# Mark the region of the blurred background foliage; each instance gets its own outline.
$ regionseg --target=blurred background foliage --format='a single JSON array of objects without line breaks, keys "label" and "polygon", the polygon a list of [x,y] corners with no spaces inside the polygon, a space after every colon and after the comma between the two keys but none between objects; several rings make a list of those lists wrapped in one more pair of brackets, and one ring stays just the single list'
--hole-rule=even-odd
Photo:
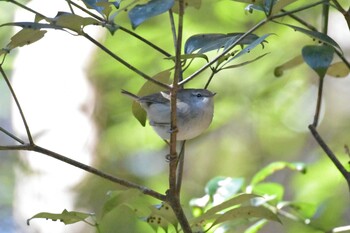
[{"label": "blurred background foliage", "polygon": [[[221,176],[236,178],[243,177],[247,183],[258,170],[274,161],[303,162],[308,166],[305,174],[284,170],[269,177],[269,181],[281,183],[285,188],[284,199],[310,203],[319,206],[312,220],[312,227],[291,220],[283,219],[283,225],[272,223],[263,228],[260,232],[318,232],[349,223],[350,216],[349,203],[349,192],[345,182],[338,171],[315,142],[307,128],[312,121],[316,103],[318,76],[304,64],[285,72],[282,77],[276,78],[274,74],[274,68],[301,53],[301,49],[304,45],[317,43],[309,37],[278,24],[269,23],[254,33],[260,36],[270,32],[276,34],[267,38],[264,50],[261,45],[235,62],[241,62],[254,58],[263,53],[270,52],[264,58],[249,65],[223,71],[216,75],[208,89],[217,93],[215,97],[215,113],[212,125],[202,136],[187,142],[182,193],[182,202],[187,212],[191,212],[187,204],[193,198],[203,196],[206,183],[214,177]],[[144,129],[131,114],[131,101],[120,93],[121,88],[136,93],[145,81],[101,51],[97,50],[89,69],[90,79],[95,88],[97,98],[95,113],[95,119],[99,129],[95,160],[95,166],[102,170],[141,184],[163,193],[168,188],[168,164],[165,158],[168,151],[167,146],[153,131],[148,125]],[[185,13],[184,40],[195,34],[204,33],[220,33],[245,32],[266,16],[261,13],[248,14],[244,9],[246,5],[230,1],[219,1],[203,0],[200,9],[188,8]],[[322,118],[319,128],[320,133],[345,165],[350,160],[344,150],[344,145],[350,142],[350,112],[348,106],[348,94],[350,90],[349,78],[338,79],[326,77]],[[172,67],[173,63],[162,55],[121,31],[117,31],[113,36],[107,33],[103,39],[103,44],[124,59],[151,76]],[[93,211],[99,215],[106,200],[108,191],[125,189],[109,182],[88,174],[86,180],[77,189],[79,196],[77,206]],[[168,14],[163,14],[149,20],[134,31],[174,55]],[[138,220],[128,208],[119,208],[110,213],[111,217],[103,221],[110,221],[109,232],[155,232],[148,224]],[[321,7],[317,6],[304,12],[298,13],[306,22],[319,27],[321,19]],[[185,86],[203,88],[211,72],[206,71]],[[193,72],[206,63],[199,59],[194,61],[184,76]],[[131,29],[126,13],[117,17],[119,24]],[[287,17],[280,19],[285,23],[298,25],[293,19]],[[144,197],[153,205],[159,202],[148,197]],[[297,1],[292,8],[302,5],[306,1]],[[350,4],[345,0],[339,2],[347,8]],[[0,40],[7,39],[8,35],[0,34]],[[349,46],[343,48],[345,54],[349,54]],[[331,14],[340,14],[332,9]],[[210,56],[215,56],[215,52],[211,52]],[[335,25],[331,23],[329,29]]]}]

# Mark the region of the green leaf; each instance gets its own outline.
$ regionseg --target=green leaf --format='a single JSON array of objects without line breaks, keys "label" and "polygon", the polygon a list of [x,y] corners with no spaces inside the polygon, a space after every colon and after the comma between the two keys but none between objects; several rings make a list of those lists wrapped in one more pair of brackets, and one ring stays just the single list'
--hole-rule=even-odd
[{"label": "green leaf", "polygon": [[145,21],[152,17],[159,15],[169,10],[174,4],[174,0],[150,0],[147,4],[137,5],[131,9],[128,13],[128,15],[132,25],[133,30],[134,29]]},{"label": "green leaf", "polygon": [[242,187],[244,183],[244,179],[242,178],[219,177],[218,177],[215,177],[208,182],[205,187],[205,191],[211,198],[217,193],[223,193],[227,194],[224,196],[228,197],[233,195],[237,193]]},{"label": "green leaf", "polygon": [[108,198],[106,202],[104,204],[102,210],[102,217],[103,217],[110,212],[116,208],[120,207],[122,205],[128,206],[131,209],[140,217],[143,216],[143,217],[149,214],[149,204],[145,201],[141,192],[137,190],[131,189],[127,189],[129,190],[117,191],[112,191],[108,192]]},{"label": "green leaf", "polygon": [[283,75],[284,71],[291,69],[303,63],[304,61],[302,57],[302,55],[296,55],[298,56],[294,57],[288,61],[279,66],[275,68],[274,73],[275,76],[277,77],[281,77]]},{"label": "green leaf", "polygon": [[252,199],[258,197],[260,197],[254,194],[240,194],[220,204],[213,207],[200,216],[192,220],[191,223],[196,224],[202,222],[203,220],[207,220],[211,219],[216,218],[218,213],[222,211],[226,210],[229,208],[233,208],[237,207],[237,205],[245,204],[251,200]]},{"label": "green leaf", "polygon": [[[142,96],[144,96],[162,91],[165,89],[157,85],[150,81],[147,81],[141,88],[138,93],[137,95],[141,97]],[[135,118],[140,122],[142,126],[145,126],[146,122],[146,116],[147,116],[145,111],[135,100],[132,105],[132,112]],[[171,73],[169,69],[159,73],[152,77],[152,79],[156,80],[163,83],[168,84],[170,80],[170,77]]]},{"label": "green leaf", "polygon": [[303,33],[320,42],[322,42],[329,45],[343,54],[343,52],[338,44],[332,38],[325,34],[317,31],[311,31],[303,28],[288,24],[277,22],[275,22],[289,27],[290,27],[296,31],[302,32]]},{"label": "green leaf", "polygon": [[83,221],[89,217],[95,216],[93,215],[95,214],[87,213],[72,211],[67,211],[66,209],[60,214],[55,214],[46,212],[42,212],[35,215],[29,219],[27,221],[27,225],[30,225],[30,220],[38,218],[49,219],[53,221],[57,221],[58,220],[64,223],[65,225],[72,224],[74,223]]},{"label": "green leaf", "polygon": [[308,219],[313,217],[317,210],[317,205],[311,203],[301,202],[282,202],[278,204],[278,206],[280,209],[288,207],[292,209],[304,218],[306,218]]},{"label": "green leaf", "polygon": [[[185,53],[188,54],[192,53],[198,49],[198,53],[204,53],[209,51],[216,50],[223,48],[227,48],[240,38],[244,33],[239,33],[219,34],[215,34],[209,33],[211,34],[199,34],[191,36],[186,42],[185,45]],[[238,45],[250,44],[251,43],[255,41],[259,37],[253,34],[249,34],[249,35],[239,42]]]},{"label": "green leaf", "polygon": [[227,221],[231,221],[236,219],[240,219],[244,218],[245,219],[249,219],[254,218],[271,220],[273,221],[280,222],[280,221],[277,215],[270,210],[265,207],[261,206],[256,207],[252,206],[240,206],[242,207],[235,208],[226,212],[219,217],[214,221],[213,225],[216,225]]},{"label": "green leaf", "polygon": [[334,50],[331,46],[325,45],[318,46],[314,45],[311,45],[303,47],[302,51],[302,55],[305,62],[317,73],[320,78],[324,77],[326,73],[328,68],[333,60]]},{"label": "green leaf", "polygon": [[21,47],[25,45],[28,45],[37,41],[44,37],[44,36],[47,31],[43,30],[30,29],[24,28],[11,37],[11,41],[10,42],[7,46],[6,49],[8,50],[12,50],[12,49],[17,47]]},{"label": "green leaf", "polygon": [[305,164],[301,163],[293,163],[278,161],[280,162],[274,162],[268,165],[256,173],[253,177],[251,181],[250,185],[255,185],[267,178],[269,176],[278,171],[288,168],[292,170],[298,171],[304,173],[306,172],[306,169]]},{"label": "green leaf", "polygon": [[[277,183],[273,183],[268,182],[264,183],[259,183],[251,187],[253,188],[252,191],[254,194],[264,196],[268,195],[269,197],[273,197],[274,202],[278,202],[282,200],[283,199],[284,191],[284,187],[281,185]],[[271,199],[273,198],[268,198]]]},{"label": "green leaf", "polygon": [[337,62],[329,66],[328,71],[327,69],[327,74],[333,77],[340,78],[347,77],[349,75],[350,71],[349,67],[343,62],[341,61],[339,62]]}]

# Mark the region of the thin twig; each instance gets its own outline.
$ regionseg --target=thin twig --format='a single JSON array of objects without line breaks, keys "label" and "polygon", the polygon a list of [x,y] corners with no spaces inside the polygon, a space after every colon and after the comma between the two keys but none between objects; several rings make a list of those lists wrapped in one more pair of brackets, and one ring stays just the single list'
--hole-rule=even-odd
[{"label": "thin twig", "polygon": [[2,65],[0,65],[0,72],[2,75],[7,85],[14,100],[17,108],[19,112],[23,123],[25,128],[28,139],[30,144],[33,144],[33,139],[27,122],[20,104],[13,88],[5,72],[2,67]]},{"label": "thin twig", "polygon": [[185,147],[186,141],[182,141],[181,143],[181,147],[178,160],[177,171],[177,176],[176,189],[178,194],[180,195],[181,191],[182,182],[183,174],[184,165],[185,157]]},{"label": "thin twig", "polygon": [[0,131],[1,131],[5,134],[21,144],[25,144],[25,142],[11,133],[5,129],[1,127],[0,126]]},{"label": "thin twig", "polygon": [[313,124],[308,127],[311,132],[313,136],[320,146],[331,160],[333,163],[341,173],[347,182],[349,189],[350,192],[350,172],[348,172],[328,146],[321,137],[317,131],[315,126]]},{"label": "thin twig", "polygon": [[139,75],[145,79],[154,83],[157,85],[166,89],[170,89],[171,88],[167,85],[163,83],[156,80],[155,80],[127,62],[123,59],[118,56],[96,40],[86,33],[82,31],[81,35],[83,36],[93,43],[98,47],[109,55],[116,60],[125,66],[132,71]]}]

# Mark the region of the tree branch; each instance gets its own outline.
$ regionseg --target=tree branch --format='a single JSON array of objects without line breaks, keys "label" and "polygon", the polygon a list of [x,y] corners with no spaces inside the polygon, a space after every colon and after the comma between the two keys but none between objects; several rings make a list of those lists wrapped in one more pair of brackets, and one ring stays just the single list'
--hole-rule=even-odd
[{"label": "tree branch", "polygon": [[[177,31],[177,35],[175,45],[175,68],[173,84],[171,91],[171,126],[169,166],[169,189],[167,192],[167,200],[174,212],[184,233],[192,233],[191,228],[183,210],[181,205],[180,196],[177,184],[178,181],[177,176],[177,169],[179,156],[178,156],[176,148],[177,142],[177,92],[179,88],[178,83],[182,76],[181,57],[183,30],[184,3],[184,0],[179,0],[178,24]],[[173,34],[176,32],[173,30]]]},{"label": "tree branch", "polygon": [[24,145],[10,146],[0,146],[0,150],[21,150],[32,151],[49,156],[56,159],[68,164],[105,179],[117,184],[124,186],[124,187],[136,189],[142,192],[143,194],[151,196],[157,199],[162,201],[166,201],[166,196],[146,187],[136,184],[120,178],[114,176],[103,172],[95,168],[82,163],[52,151],[34,144],[22,144]]}]

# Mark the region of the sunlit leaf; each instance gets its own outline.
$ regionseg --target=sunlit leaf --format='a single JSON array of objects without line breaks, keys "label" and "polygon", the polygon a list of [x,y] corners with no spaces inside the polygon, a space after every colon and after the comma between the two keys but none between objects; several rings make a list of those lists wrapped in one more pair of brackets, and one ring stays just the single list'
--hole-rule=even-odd
[{"label": "sunlit leaf", "polygon": [[[189,7],[193,7],[197,9],[199,9],[201,6],[201,1],[203,0],[184,0],[184,2],[185,8]],[[172,6],[172,10],[174,13],[178,13],[179,11],[179,7],[178,0],[175,0],[175,3],[173,7]]]},{"label": "sunlit leaf", "polygon": [[58,26],[69,29],[76,32],[80,34],[84,26],[91,25],[95,25],[99,24],[99,22],[93,18],[89,17],[81,17],[81,16],[65,12],[59,12],[56,17],[51,20],[51,23]]},{"label": "sunlit leaf", "polygon": [[270,210],[262,206],[255,207],[253,206],[240,206],[242,207],[235,208],[226,212],[219,217],[217,219],[213,224],[214,225],[228,221],[231,221],[237,219],[242,219],[240,218],[247,219],[255,218],[271,220],[273,221],[280,222],[280,221],[277,215]]},{"label": "sunlit leaf", "polygon": [[128,13],[128,15],[132,25],[133,30],[134,29],[145,21],[150,18],[161,14],[169,10],[174,4],[174,0],[152,0],[147,3],[141,5],[137,5],[131,9]]},{"label": "sunlit leaf", "polygon": [[[243,35],[245,33],[230,33],[228,34],[200,34],[191,36],[186,42],[185,45],[185,53],[188,54],[193,53],[193,52],[198,50],[198,53],[203,53],[214,50],[217,50],[231,45]],[[249,34],[249,35],[239,42],[238,45],[242,45],[249,44],[253,42],[257,39],[259,38],[259,37],[253,34]]]},{"label": "sunlit leaf", "polygon": [[217,177],[213,178],[207,183],[205,187],[205,191],[208,195],[212,197],[213,195],[221,192],[222,193],[226,193],[227,195],[225,196],[231,196],[235,194],[240,190],[244,183],[244,179],[242,178],[221,177],[220,177]]},{"label": "sunlit leaf", "polygon": [[37,41],[44,37],[44,36],[47,31],[43,30],[30,29],[24,28],[11,37],[11,41],[10,42],[7,46],[6,49],[10,50],[17,47],[21,47],[25,45],[28,45]]},{"label": "sunlit leaf", "polygon": [[333,59],[334,54],[334,50],[333,47],[326,45],[317,46],[315,45],[311,45],[303,47],[302,51],[302,55],[305,62],[317,73],[320,78],[324,77]]},{"label": "sunlit leaf", "polygon": [[275,68],[274,73],[275,76],[277,77],[281,77],[283,75],[284,71],[291,69],[303,63],[304,61],[302,57],[302,55],[296,55],[298,56],[294,57],[281,65]]},{"label": "sunlit leaf", "polygon": [[112,191],[108,192],[108,198],[104,204],[102,210],[102,217],[104,216],[114,209],[119,207],[121,205],[125,205],[129,207],[140,217],[142,216],[146,216],[150,212],[149,208],[149,204],[145,201],[143,197],[144,197],[140,191],[133,189],[127,189],[129,190],[116,191]]},{"label": "sunlit leaf", "polygon": [[256,173],[252,179],[250,185],[254,185],[264,180],[269,176],[275,173],[276,172],[287,168],[293,170],[298,171],[304,173],[306,172],[306,169],[305,164],[301,163],[293,163],[278,161],[280,162],[274,162],[268,165]]},{"label": "sunlit leaf", "polygon": [[94,215],[95,214],[72,211],[63,210],[63,212],[59,214],[50,213],[46,212],[42,212],[35,215],[29,219],[27,221],[27,225],[29,225],[31,220],[34,219],[40,218],[43,219],[49,219],[53,221],[57,221],[58,220],[66,225],[75,223],[83,221],[89,217],[94,216]]},{"label": "sunlit leaf", "polygon": [[259,196],[252,194],[240,194],[220,204],[213,207],[200,216],[192,220],[191,223],[196,224],[194,223],[198,223],[204,220],[208,220],[211,219],[216,218],[218,213],[227,209],[237,207],[237,205],[243,204],[247,204],[252,198],[255,198]]},{"label": "sunlit leaf", "polygon": [[284,187],[281,185],[277,183],[267,182],[263,182],[265,183],[260,183],[256,184],[252,187],[252,191],[253,193],[258,195],[265,196],[267,195],[272,200],[275,202],[281,201],[283,199],[284,191]]},{"label": "sunlit leaf", "polygon": [[[150,81],[147,81],[141,88],[138,93],[137,95],[141,97],[144,96],[162,91],[165,89],[157,85]],[[140,122],[142,126],[145,126],[146,122],[146,116],[147,116],[145,111],[135,100],[132,105],[132,112],[135,118]],[[159,73],[152,77],[152,79],[156,80],[163,83],[168,84],[170,80],[170,76],[171,74],[170,70],[166,70]]]},{"label": "sunlit leaf", "polygon": [[316,212],[317,210],[317,205],[312,203],[300,202],[282,202],[278,204],[278,208],[280,209],[285,208],[290,208],[296,212],[297,212],[300,217],[300,215],[304,218],[312,218]]},{"label": "sunlit leaf", "polygon": [[174,226],[178,222],[176,217],[173,211],[169,205],[165,203],[161,203],[163,204],[153,206],[151,209],[151,214],[145,219],[147,223],[148,223],[156,229],[159,227],[163,229],[167,232],[167,231],[170,226]]},{"label": "sunlit leaf", "polygon": [[347,77],[349,75],[350,71],[349,67],[343,62],[341,61],[339,62],[337,62],[330,65],[327,71],[327,74],[334,77],[339,78]]}]

